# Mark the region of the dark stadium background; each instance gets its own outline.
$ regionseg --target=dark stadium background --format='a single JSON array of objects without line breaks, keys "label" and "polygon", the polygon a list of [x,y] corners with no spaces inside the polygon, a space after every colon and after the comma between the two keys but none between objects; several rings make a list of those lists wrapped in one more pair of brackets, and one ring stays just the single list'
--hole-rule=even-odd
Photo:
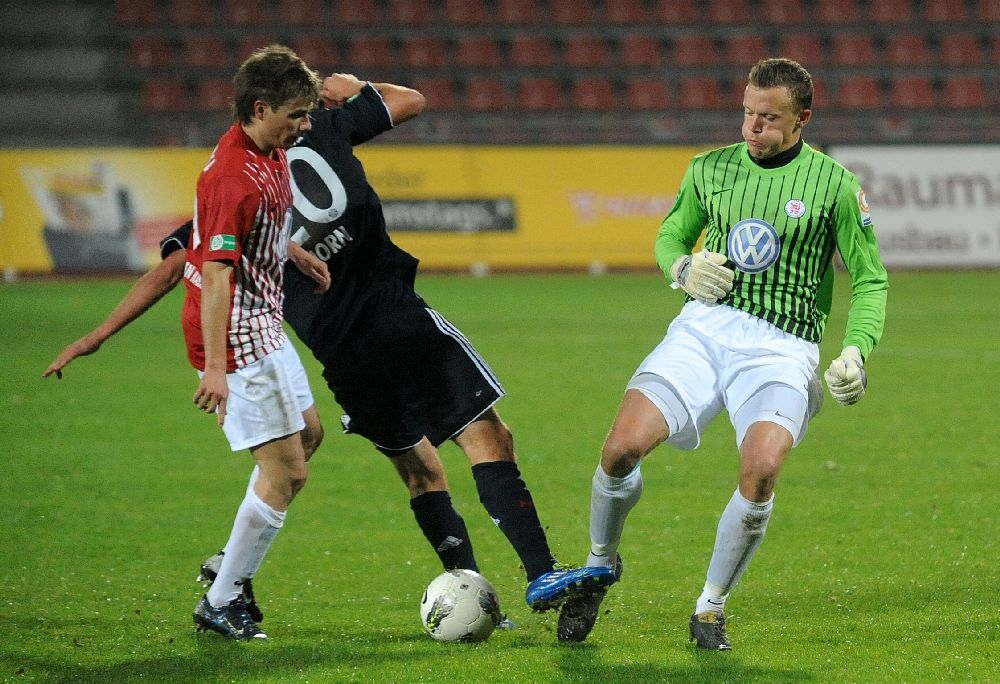
[{"label": "dark stadium background", "polygon": [[784,55],[799,59],[813,72],[817,86],[816,112],[809,133],[813,143],[949,143],[996,142],[1000,137],[1000,0],[246,0],[5,0],[0,11],[0,95],[6,107],[0,138],[2,147],[211,145],[225,125],[229,80],[237,64],[252,48],[275,40],[293,46],[320,72],[341,71],[416,87],[428,96],[430,111],[392,136],[392,143],[448,144],[660,144],[729,142],[735,138],[741,93],[748,67],[761,56]]}]

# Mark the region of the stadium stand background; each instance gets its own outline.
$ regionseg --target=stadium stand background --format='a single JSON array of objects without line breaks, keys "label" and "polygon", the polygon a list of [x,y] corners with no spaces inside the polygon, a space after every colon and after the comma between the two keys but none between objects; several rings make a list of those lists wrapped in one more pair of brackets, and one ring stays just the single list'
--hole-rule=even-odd
[{"label": "stadium stand background", "polygon": [[229,80],[240,60],[253,48],[269,42],[287,42],[321,73],[337,71],[418,87],[429,99],[429,112],[393,134],[392,141],[428,144],[651,144],[731,142],[738,134],[741,94],[749,64],[762,56],[784,55],[801,60],[817,79],[816,115],[808,138],[818,144],[899,142],[1000,143],[1000,0],[105,0],[4,0],[0,15],[0,96],[6,107],[0,139],[2,147],[211,145],[228,123]]}]

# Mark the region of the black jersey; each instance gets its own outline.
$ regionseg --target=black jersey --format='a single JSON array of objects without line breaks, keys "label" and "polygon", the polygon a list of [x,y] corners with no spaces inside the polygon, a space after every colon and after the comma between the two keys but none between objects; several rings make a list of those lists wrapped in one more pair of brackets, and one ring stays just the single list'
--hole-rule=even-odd
[{"label": "black jersey", "polygon": [[364,86],[358,96],[339,109],[319,109],[311,115],[312,128],[288,153],[294,201],[291,231],[292,239],[326,263],[330,271],[331,287],[321,295],[312,294],[316,284],[291,264],[285,266],[285,319],[321,361],[329,359],[370,297],[394,290],[411,297],[418,260],[393,244],[388,234],[379,197],[369,184],[360,160],[354,155],[353,148],[392,128],[389,111],[377,90],[369,84]]}]

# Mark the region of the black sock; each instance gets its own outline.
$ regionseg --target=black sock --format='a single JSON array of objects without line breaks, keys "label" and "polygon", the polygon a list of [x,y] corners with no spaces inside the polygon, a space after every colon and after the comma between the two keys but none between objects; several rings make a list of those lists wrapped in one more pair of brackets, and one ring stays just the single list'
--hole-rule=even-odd
[{"label": "black sock", "polygon": [[410,504],[417,522],[428,541],[437,554],[445,570],[460,569],[478,570],[472,546],[464,520],[453,507],[449,493],[441,491],[430,491],[411,499]]},{"label": "black sock", "polygon": [[521,478],[517,464],[508,460],[476,464],[472,470],[481,502],[491,517],[508,539],[521,560],[529,581],[553,569],[555,563],[529,491]]}]

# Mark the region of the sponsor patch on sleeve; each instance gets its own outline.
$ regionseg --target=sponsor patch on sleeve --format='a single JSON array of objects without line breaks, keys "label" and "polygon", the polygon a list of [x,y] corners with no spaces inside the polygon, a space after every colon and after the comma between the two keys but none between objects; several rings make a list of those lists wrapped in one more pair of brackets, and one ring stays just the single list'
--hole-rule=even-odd
[{"label": "sponsor patch on sleeve", "polygon": [[233,251],[236,247],[236,238],[232,235],[220,234],[212,236],[210,243],[210,251]]},{"label": "sponsor patch on sleeve", "polygon": [[863,189],[858,191],[857,195],[856,195],[861,216],[862,221],[862,225],[867,227],[872,225],[872,218],[869,212],[869,207],[864,190]]}]

